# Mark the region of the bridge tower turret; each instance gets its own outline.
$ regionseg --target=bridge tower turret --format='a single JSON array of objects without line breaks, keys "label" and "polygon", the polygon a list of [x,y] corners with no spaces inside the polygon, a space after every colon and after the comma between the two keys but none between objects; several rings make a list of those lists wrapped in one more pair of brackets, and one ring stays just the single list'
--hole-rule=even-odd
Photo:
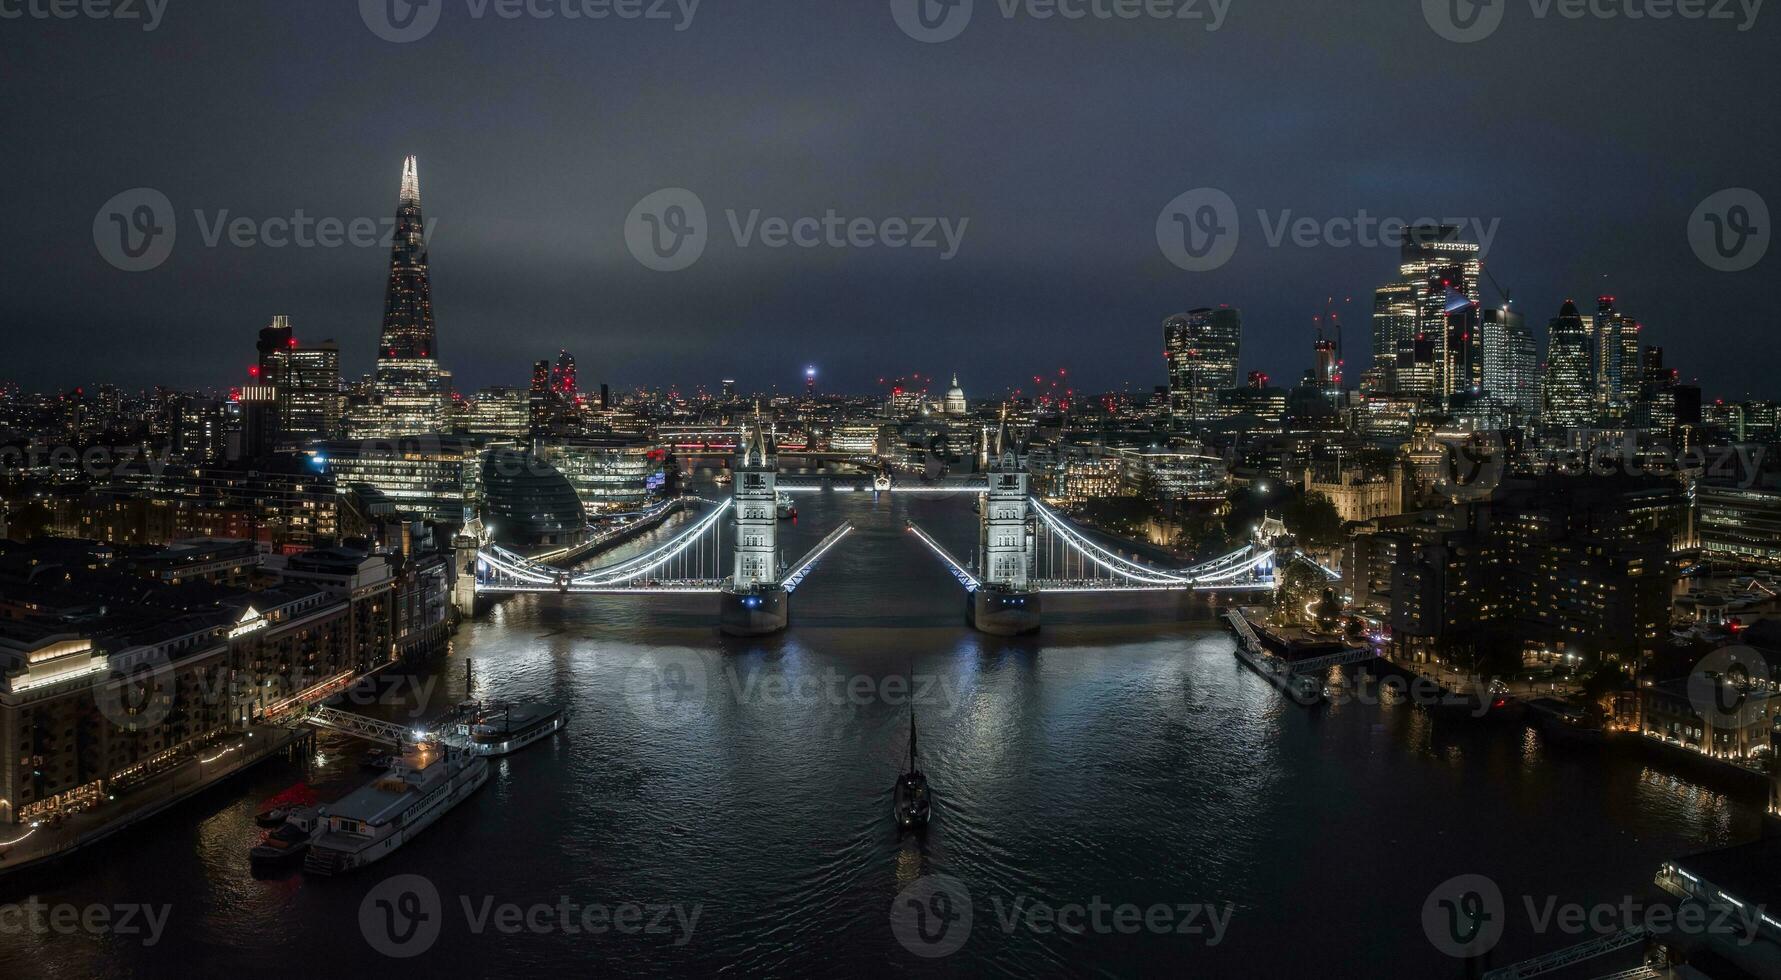
[{"label": "bridge tower turret", "polygon": [[980,535],[979,546],[981,587],[971,594],[967,620],[979,630],[996,635],[1018,635],[1038,629],[1040,622],[1040,595],[1033,587],[1035,553],[1029,502],[1029,477],[1007,435],[1005,407],[986,476],[987,486],[980,504]]},{"label": "bridge tower turret", "polygon": [[733,553],[732,573],[723,588],[721,622],[724,633],[740,636],[766,635],[785,629],[788,619],[788,596],[782,585],[782,572],[777,537],[777,464],[773,448],[758,417],[754,426],[743,428],[733,472]]}]

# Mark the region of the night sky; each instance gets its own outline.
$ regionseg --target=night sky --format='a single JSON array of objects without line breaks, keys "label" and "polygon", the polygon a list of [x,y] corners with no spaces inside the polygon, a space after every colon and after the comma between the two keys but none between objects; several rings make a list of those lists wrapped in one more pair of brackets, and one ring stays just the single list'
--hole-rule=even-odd
[{"label": "night sky", "polygon": [[[135,20],[0,19],[6,258],[0,318],[0,376],[37,390],[99,382],[214,387],[245,382],[256,330],[274,314],[290,314],[302,340],[337,339],[352,377],[372,368],[388,257],[383,247],[208,247],[196,216],[386,218],[394,212],[403,155],[419,155],[441,356],[462,389],[527,382],[530,363],[566,346],[578,356],[583,383],[800,388],[804,365],[819,365],[824,390],[869,392],[885,374],[958,372],[972,397],[989,397],[1063,367],[1083,390],[1146,389],[1163,382],[1161,321],[1191,307],[1230,304],[1245,310],[1244,366],[1291,382],[1310,364],[1314,314],[1345,297],[1350,376],[1365,366],[1372,290],[1395,273],[1395,248],[1270,246],[1257,215],[1500,218],[1488,263],[1540,334],[1563,300],[1614,292],[1683,374],[1717,397],[1781,397],[1773,369],[1775,254],[1742,273],[1712,271],[1691,250],[1686,226],[1698,203],[1721,188],[1750,187],[1781,207],[1780,10],[1763,10],[1747,32],[1734,21],[1571,20],[1510,0],[1501,29],[1478,44],[1444,41],[1415,0],[1232,1],[1219,31],[1202,20],[1005,19],[999,0],[978,0],[970,26],[948,43],[919,43],[899,29],[887,0],[705,0],[685,31],[672,20],[501,19],[476,0],[445,0],[436,30],[412,44],[380,39],[354,0],[170,0],[155,31]],[[958,256],[941,262],[938,249],[738,248],[725,211],[769,215],[970,219]],[[671,186],[692,189],[710,210],[712,241],[694,266],[672,274],[645,269],[626,247],[626,216],[645,195]],[[1243,239],[1230,263],[1212,272],[1182,272],[1157,247],[1157,215],[1172,198],[1200,186],[1222,189],[1238,205]],[[177,213],[178,243],[164,265],[140,274],[116,270],[95,248],[94,216],[113,195],[140,186],[163,191]]]}]

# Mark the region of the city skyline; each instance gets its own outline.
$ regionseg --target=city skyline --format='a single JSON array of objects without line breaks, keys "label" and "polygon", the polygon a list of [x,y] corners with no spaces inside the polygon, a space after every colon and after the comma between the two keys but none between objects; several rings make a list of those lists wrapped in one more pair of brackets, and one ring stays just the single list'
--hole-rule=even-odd
[{"label": "city skyline", "polygon": [[[1156,322],[1197,306],[1239,306],[1256,341],[1241,368],[1293,379],[1309,362],[1315,317],[1333,295],[1354,327],[1396,260],[1393,249],[1269,243],[1287,220],[1466,216],[1494,232],[1489,262],[1537,334],[1565,300],[1615,293],[1666,343],[1672,364],[1726,398],[1781,395],[1756,365],[1715,359],[1716,345],[1765,339],[1763,267],[1737,274],[1708,269],[1690,249],[1685,227],[1698,203],[1724,188],[1772,186],[1777,138],[1728,100],[1676,109],[1664,96],[1694,77],[1681,53],[1712,50],[1713,64],[1759,83],[1775,70],[1760,54],[1774,29],[1764,20],[1746,32],[1705,22],[1658,33],[1629,22],[1508,23],[1487,44],[1449,45],[1413,11],[1299,12],[1320,41],[1285,36],[1281,14],[1235,9],[1218,32],[1134,34],[1122,27],[984,23],[947,45],[915,44],[879,9],[854,16],[807,3],[741,17],[714,11],[682,32],[637,22],[584,33],[552,22],[446,19],[423,41],[392,45],[368,30],[356,11],[241,11],[224,20],[170,14],[155,32],[132,38],[112,25],[48,23],[21,36],[21,71],[55,57],[97,85],[143,67],[165,43],[254,40],[293,78],[314,77],[323,48],[365,64],[372,96],[331,125],[308,117],[303,85],[266,83],[244,62],[247,84],[223,93],[202,144],[230,152],[117,158],[74,130],[55,131],[51,152],[14,160],[17,185],[40,188],[15,210],[18,229],[44,245],[23,255],[11,314],[30,336],[8,336],[7,353],[63,387],[86,383],[206,385],[214,369],[186,351],[221,349],[274,314],[290,315],[302,335],[337,339],[348,377],[371,369],[358,338],[376,327],[383,249],[206,245],[220,217],[387,219],[389,162],[415,153],[427,168],[440,332],[465,388],[522,381],[537,351],[601,350],[584,368],[622,387],[735,376],[760,390],[816,361],[829,391],[869,391],[881,351],[956,346],[944,365],[991,392],[1064,365],[1091,391],[1156,385]],[[950,216],[970,223],[954,259],[912,249],[771,249],[715,240],[696,266],[665,275],[642,267],[625,248],[626,213],[649,194],[674,186],[696,191],[726,239],[728,215]],[[1097,92],[1108,66],[1127,59],[1166,78],[1227,80],[1201,97],[1100,99],[1092,116],[1071,99],[1048,102],[1090,140],[1049,151],[1050,169],[1035,172],[1020,152],[974,147],[963,129],[1009,133],[1013,147],[1044,131],[1044,115],[994,121],[973,108],[928,130],[909,124],[958,85],[1000,84],[1013,62],[1033,57],[1075,68]],[[671,112],[660,96],[596,100],[572,84],[589,65],[648,65],[626,43],[644,37],[722,74],[749,50],[815,33],[837,38],[807,66],[751,73],[747,94],[679,75]],[[180,240],[163,266],[136,274],[110,268],[91,246],[93,215],[109,197],[139,186],[163,192],[179,218]],[[1169,200],[1199,187],[1221,188],[1237,205],[1244,240],[1225,266],[1183,273],[1158,252],[1151,227]],[[561,87],[503,75],[483,79],[470,119],[455,112],[464,41],[560,68]],[[1513,46],[1521,72],[1468,73],[1444,93],[1376,60],[1375,51],[1425,52],[1463,68],[1491,64]],[[90,129],[149,147],[179,142],[191,120],[97,105]],[[1410,164],[1385,136],[1407,119],[1452,117],[1459,145],[1438,164]],[[1577,71],[1629,56],[1651,64],[1612,92],[1551,93],[1555,61]],[[803,139],[766,147],[751,95],[797,105]],[[1324,92],[1269,79],[1240,52],[1263,37]],[[117,352],[111,377],[95,378],[87,355],[44,340],[79,330]],[[1361,81],[1391,88],[1398,104],[1330,114]],[[1489,153],[1464,153],[1465,140],[1486,138],[1465,117],[1501,104],[1533,107],[1492,121]],[[1017,330],[1034,353],[1020,365],[967,341]],[[1640,167],[1551,167],[1542,158],[1606,154]],[[291,22],[334,43],[293,47],[271,39]],[[1737,147],[1675,134],[1740,131]],[[649,345],[665,330],[686,341],[672,356]],[[1096,133],[1128,149],[1115,159],[1094,149]],[[155,61],[176,90],[199,80]],[[77,28],[95,41],[72,49],[54,42]],[[43,105],[23,106],[21,125],[43,124]],[[1243,140],[1195,140],[1189,133],[1245,132]],[[1269,127],[1244,130],[1237,121],[1260,112]],[[737,342],[757,335],[772,342],[737,354]],[[1186,46],[1193,70],[1164,60]],[[147,342],[172,333],[190,345]]]},{"label": "city skyline", "polygon": [[558,974],[817,978],[936,975],[1781,980],[1781,381],[1773,376],[1774,202],[1781,204],[1780,15],[1761,0],[771,0],[354,0],[284,5],[191,0],[0,0],[8,89],[7,286],[0,329],[0,978]]}]

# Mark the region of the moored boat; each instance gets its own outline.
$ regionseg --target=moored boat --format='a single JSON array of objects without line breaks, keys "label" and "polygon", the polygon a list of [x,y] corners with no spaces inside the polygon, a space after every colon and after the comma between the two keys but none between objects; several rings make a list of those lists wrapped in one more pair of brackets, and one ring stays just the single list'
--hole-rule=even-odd
[{"label": "moored boat", "polygon": [[569,712],[565,706],[552,704],[502,704],[475,707],[469,714],[469,720],[457,727],[458,735],[470,752],[480,756],[501,756],[520,750],[562,730],[567,724]]},{"label": "moored boat", "polygon": [[294,864],[303,858],[323,827],[323,814],[315,808],[301,807],[292,811],[283,824],[263,836],[259,843],[249,849],[250,864],[256,868],[271,868]]},{"label": "moored boat", "polygon": [[387,857],[487,782],[490,767],[487,758],[461,748],[435,743],[412,747],[381,776],[328,808],[325,824],[305,858],[305,871],[330,876],[355,870]]}]

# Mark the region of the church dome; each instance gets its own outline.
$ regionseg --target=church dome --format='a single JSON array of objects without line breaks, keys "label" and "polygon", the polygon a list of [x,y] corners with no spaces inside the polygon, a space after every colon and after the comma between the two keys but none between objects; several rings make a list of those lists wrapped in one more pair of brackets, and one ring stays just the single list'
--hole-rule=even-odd
[{"label": "church dome", "polygon": [[944,410],[948,415],[959,415],[966,414],[968,410],[968,403],[964,392],[955,373],[952,380],[952,384],[945,397]]}]

